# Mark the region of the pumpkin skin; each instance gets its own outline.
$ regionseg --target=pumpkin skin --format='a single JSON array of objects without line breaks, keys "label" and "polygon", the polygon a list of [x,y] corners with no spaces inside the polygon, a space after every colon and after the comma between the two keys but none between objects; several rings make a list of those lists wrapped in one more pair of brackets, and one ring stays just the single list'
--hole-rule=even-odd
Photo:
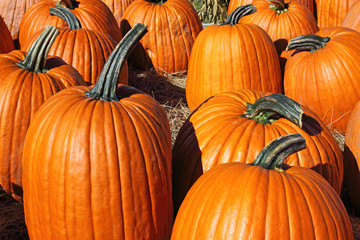
[{"label": "pumpkin skin", "polygon": [[30,122],[39,108],[44,102],[47,99],[59,91],[71,86],[82,85],[86,84],[80,74],[71,66],[67,64],[61,59],[57,57],[50,57],[46,58],[46,63],[44,67],[48,71],[37,73],[31,70],[28,70],[18,66],[17,64],[25,59],[28,54],[18,49],[6,54],[0,54],[0,88],[0,133],[2,137],[0,139],[0,157],[1,161],[0,168],[0,185],[16,199],[21,201],[21,196],[22,176],[22,161],[21,159],[25,137]]},{"label": "pumpkin skin", "polygon": [[350,28],[359,32],[360,32],[360,1],[355,1],[350,8],[347,13],[343,22],[342,27],[345,27]]},{"label": "pumpkin skin", "polygon": [[337,27],[341,26],[349,9],[356,0],[331,0],[333,1],[325,0],[316,0],[317,10],[317,19],[320,29],[322,28],[331,27]]},{"label": "pumpkin skin", "polygon": [[282,86],[281,73],[278,55],[272,41],[266,32],[256,25],[239,23],[234,25],[230,24],[219,25],[215,24],[207,27],[199,34],[195,42],[191,53],[186,84],[186,99],[190,110],[192,111],[208,98],[219,93],[247,88],[267,92],[278,93],[282,93]]},{"label": "pumpkin skin", "polygon": [[[92,30],[102,32],[109,35],[117,42],[121,41],[122,35],[120,29],[112,13],[105,3],[99,0],[73,0],[66,2],[62,0],[56,0],[71,10],[80,21],[82,27]],[[26,44],[31,36],[45,28],[46,26],[51,25],[58,27],[67,27],[66,23],[58,17],[50,15],[50,8],[56,6],[56,2],[53,0],[44,0],[30,7],[21,20],[19,32],[19,37],[20,47]],[[70,7],[69,3],[73,3],[74,7]]]},{"label": "pumpkin skin", "polygon": [[[114,101],[101,96],[88,96],[89,91],[105,85],[103,80],[111,79],[111,86],[117,86],[116,76],[104,77],[109,75],[105,72],[94,87],[73,87],[59,93],[44,104],[31,122],[26,139],[23,157],[24,169],[24,208],[26,225],[31,239],[160,239],[169,239],[173,218],[171,191],[171,137],[169,124],[163,107],[151,97],[127,85],[118,85],[115,97],[120,100]],[[115,60],[110,56],[107,63],[114,63],[110,68],[119,67],[125,62]],[[128,41],[125,41],[123,46],[128,47]],[[108,64],[103,69],[109,69]]]},{"label": "pumpkin skin", "polygon": [[107,5],[114,15],[114,16],[116,20],[119,24],[120,26],[121,19],[126,9],[130,4],[130,3],[134,1],[135,0],[103,0],[103,2]]},{"label": "pumpkin skin", "polygon": [[144,0],[132,2],[125,11],[121,21],[120,27],[124,34],[133,26],[137,23],[143,23],[149,27],[149,31],[140,42],[141,44],[129,57],[129,63],[137,68],[142,69],[154,67],[157,72],[161,74],[172,73],[186,73],[188,66],[188,62],[195,39],[202,29],[202,24],[194,8],[189,1],[181,0],[166,0],[163,4]]},{"label": "pumpkin skin", "polygon": [[4,21],[1,17],[1,14],[0,16],[0,43],[1,41],[0,49],[0,53],[7,53],[13,50],[15,50],[15,48],[13,40],[11,34]]},{"label": "pumpkin skin", "polygon": [[340,198],[331,186],[317,173],[309,169],[298,167],[291,167],[283,172],[264,168],[260,166],[236,162],[218,165],[201,176],[191,188],[179,210],[174,223],[171,240],[178,240],[185,239],[189,240],[236,239],[289,239],[293,240],[302,239],[354,239],[350,221],[345,208]]},{"label": "pumpkin skin", "polygon": [[303,105],[312,109],[319,117],[330,129],[345,133],[347,123],[352,110],[360,99],[360,89],[359,87],[360,69],[356,67],[360,58],[360,49],[359,45],[360,37],[360,33],[350,29],[338,27],[320,29],[315,35],[330,38],[323,48],[313,52],[307,51],[296,52],[292,56],[288,58],[285,69],[284,82],[284,90],[286,95]]},{"label": "pumpkin skin", "polygon": [[303,128],[283,117],[270,124],[265,124],[255,120],[241,117],[247,109],[246,103],[253,103],[259,98],[271,94],[247,89],[243,90],[221,93],[209,99],[193,112],[180,129],[173,147],[173,197],[175,210],[177,210],[191,186],[201,174],[208,171],[219,164],[238,161],[244,163],[251,163],[264,146],[277,137],[291,133],[299,133],[306,139],[307,148],[287,158],[285,164],[292,166],[298,166],[310,168],[321,174],[334,188],[340,194],[343,176],[343,170],[342,153],[335,139],[326,127],[311,110],[304,107]]}]

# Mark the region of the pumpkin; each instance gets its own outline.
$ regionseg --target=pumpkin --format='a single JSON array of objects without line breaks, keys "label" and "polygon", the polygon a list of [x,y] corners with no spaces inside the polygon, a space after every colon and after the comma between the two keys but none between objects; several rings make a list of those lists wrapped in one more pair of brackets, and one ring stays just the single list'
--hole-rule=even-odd
[{"label": "pumpkin", "polygon": [[0,17],[0,43],[1,41],[0,49],[0,53],[7,53],[15,49],[14,43],[10,32],[1,16]]},{"label": "pumpkin", "polygon": [[194,41],[198,34],[202,29],[202,24],[192,5],[186,0],[141,0],[132,2],[125,11],[121,21],[120,27],[124,34],[133,26],[137,23],[143,23],[149,27],[149,31],[140,42],[141,43],[134,51],[129,58],[129,63],[137,68],[142,69],[154,67],[157,72],[161,74],[172,73],[176,73],[185,74],[188,68],[188,62]]},{"label": "pumpkin", "polygon": [[118,23],[120,24],[122,16],[123,16],[125,9],[129,6],[131,2],[135,1],[133,0],[103,0],[103,1],[109,8],[114,15],[115,18]]},{"label": "pumpkin", "polygon": [[330,129],[341,133],[345,133],[347,123],[353,108],[360,99],[360,90],[359,86],[360,70],[358,62],[360,58],[360,33],[350,29],[338,27],[320,29],[315,35],[306,35],[295,38],[290,41],[288,47],[289,50],[296,49],[303,51],[296,51],[287,61],[284,77],[284,90],[286,95],[305,106],[311,108]]},{"label": "pumpkin", "polygon": [[207,27],[200,33],[195,41],[190,57],[189,66],[186,84],[186,99],[190,110],[192,111],[208,98],[218,93],[249,88],[255,90],[277,93],[282,93],[282,83],[279,59],[274,44],[267,33],[257,25],[249,24],[237,23],[240,18],[256,10],[252,5],[245,5],[236,9],[228,18],[225,24],[219,25],[215,24]]},{"label": "pumpkin", "polygon": [[340,198],[332,187],[316,172],[306,168],[296,167],[287,167],[282,164],[286,157],[305,147],[305,139],[299,134],[291,134],[276,139],[267,145],[259,154],[251,164],[246,164],[237,162],[218,165],[207,172],[197,180],[187,195],[176,217],[172,233],[171,240],[247,239],[258,240],[263,239],[337,239],[347,240],[354,239],[348,214]]},{"label": "pumpkin", "polygon": [[112,37],[117,42],[119,42],[122,36],[120,29],[112,13],[105,3],[100,0],[48,0],[44,0],[30,7],[24,15],[21,21],[19,31],[19,36],[20,48],[24,45],[32,35],[42,30],[48,25],[53,25],[57,27],[67,27],[66,22],[59,17],[50,15],[50,7],[63,8],[67,8],[74,13],[74,14],[80,21],[83,28],[87,28],[91,30],[102,32]]},{"label": "pumpkin", "polygon": [[233,162],[251,163],[265,145],[277,137],[292,133],[300,133],[306,140],[308,148],[286,159],[285,164],[292,166],[298,166],[310,168],[322,175],[340,195],[343,176],[343,163],[341,151],[336,141],[330,132],[317,116],[309,109],[300,105],[296,102],[281,94],[272,94],[246,89],[217,94],[206,101],[193,112],[180,129],[173,147],[173,195],[175,210],[179,207],[187,192],[199,176],[219,164]]},{"label": "pumpkin", "polygon": [[22,161],[21,159],[25,137],[29,125],[32,118],[44,101],[57,92],[68,87],[78,85],[86,85],[80,74],[71,66],[66,64],[63,60],[57,57],[47,57],[48,51],[57,34],[60,32],[54,27],[49,25],[42,33],[32,46],[28,53],[19,50],[15,50],[6,54],[0,54],[0,134],[2,137],[0,139],[0,185],[16,199],[21,200],[22,194],[21,190],[22,182]]},{"label": "pumpkin", "polygon": [[332,1],[326,0],[316,0],[317,12],[317,20],[320,28],[331,27],[337,27],[341,26],[344,20],[347,13],[352,5],[357,0],[330,0]]},{"label": "pumpkin", "polygon": [[350,28],[359,32],[360,32],[360,1],[358,0],[359,1],[355,1],[349,9],[347,13],[343,22],[342,27],[345,27]]},{"label": "pumpkin", "polygon": [[[104,33],[87,29],[82,27],[79,21],[71,11],[65,8],[51,8],[50,10],[51,14],[63,19],[70,27],[65,27],[59,28],[60,32],[59,36],[58,36],[50,49],[49,54],[61,57],[64,61],[77,69],[89,86],[90,85],[95,84],[108,57],[116,46],[116,42],[110,37]],[[122,69],[121,74],[119,79],[119,83],[128,84],[128,68],[126,62],[125,65]],[[39,33],[35,33],[23,47],[24,51],[28,50],[32,43]]]},{"label": "pumpkin", "polygon": [[23,157],[24,171],[23,179],[25,219],[30,239],[142,239],[156,240],[169,239],[173,218],[173,210],[171,194],[171,136],[169,124],[164,110],[158,102],[148,95],[128,85],[117,85],[118,76],[127,56],[138,40],[145,34],[146,26],[140,24],[134,26],[117,46],[109,57],[97,82],[93,87],[75,87],[66,89],[55,95],[44,104],[32,120],[26,137]]}]

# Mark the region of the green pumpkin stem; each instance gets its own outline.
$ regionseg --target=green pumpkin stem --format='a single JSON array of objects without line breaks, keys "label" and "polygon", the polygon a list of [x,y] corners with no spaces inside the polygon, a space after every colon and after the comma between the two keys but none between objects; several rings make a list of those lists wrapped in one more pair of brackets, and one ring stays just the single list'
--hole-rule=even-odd
[{"label": "green pumpkin stem", "polygon": [[304,50],[308,50],[312,53],[324,47],[330,39],[330,37],[322,37],[317,35],[311,34],[307,35],[296,37],[292,39],[291,39],[286,48],[286,51],[293,50],[293,49]]},{"label": "green pumpkin stem", "polygon": [[94,87],[89,91],[84,94],[91,98],[99,99],[105,101],[119,102],[119,101],[116,95],[116,90],[120,71],[126,60],[137,43],[147,32],[147,26],[143,24],[137,23],[123,38],[116,47],[110,55],[107,60]]},{"label": "green pumpkin stem", "polygon": [[284,0],[269,0],[270,4],[269,3],[269,8],[274,10],[275,12],[276,10],[277,15],[279,15],[281,14],[289,11],[288,6],[289,8],[289,3],[285,3]]},{"label": "green pumpkin stem", "polygon": [[45,66],[47,57],[50,49],[57,35],[59,34],[59,30],[54,26],[47,26],[39,36],[34,42],[27,54],[24,60],[16,64],[21,68],[37,73],[46,72]]},{"label": "green pumpkin stem", "polygon": [[239,20],[243,17],[254,13],[258,10],[257,9],[254,5],[250,4],[246,4],[248,5],[245,5],[238,7],[230,13],[225,22],[224,25],[226,24],[230,25],[234,25],[238,24]]},{"label": "green pumpkin stem", "polygon": [[146,0],[149,2],[155,4],[161,5],[165,3],[167,1],[165,0]]},{"label": "green pumpkin stem", "polygon": [[63,7],[51,7],[50,10],[50,14],[58,17],[64,20],[68,25],[70,29],[74,30],[79,29],[81,28],[81,24],[77,17],[67,8]]},{"label": "green pumpkin stem", "polygon": [[280,172],[284,171],[282,167],[283,163],[288,156],[301,150],[306,148],[306,142],[304,138],[298,133],[294,134],[290,134],[282,136],[274,140],[264,147],[262,151],[258,155],[255,160],[251,165],[255,165],[260,166],[266,169],[275,170]]},{"label": "green pumpkin stem", "polygon": [[253,119],[263,124],[267,124],[271,123],[275,121],[274,116],[278,117],[279,116],[285,117],[285,118],[299,126],[301,129],[302,125],[302,116],[304,112],[300,104],[293,100],[282,94],[273,94],[268,96],[262,97],[257,100],[254,104],[247,103],[247,110],[244,115],[239,116],[241,117],[251,119]]}]

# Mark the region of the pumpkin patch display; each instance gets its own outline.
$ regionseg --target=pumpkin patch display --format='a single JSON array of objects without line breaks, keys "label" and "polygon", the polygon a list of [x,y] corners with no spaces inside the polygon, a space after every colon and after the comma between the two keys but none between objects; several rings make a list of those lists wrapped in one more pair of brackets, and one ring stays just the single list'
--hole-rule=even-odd
[{"label": "pumpkin patch display", "polygon": [[229,16],[225,24],[219,25],[215,24],[207,27],[201,32],[196,39],[191,53],[186,84],[186,100],[190,110],[192,111],[208,98],[218,93],[248,88],[255,90],[276,93],[282,93],[282,83],[279,59],[275,46],[268,34],[258,26],[252,24],[238,23],[240,18],[255,11],[254,5],[245,5],[236,9]]},{"label": "pumpkin patch display", "polygon": [[185,74],[188,68],[188,62],[195,39],[202,29],[202,24],[194,8],[188,0],[139,0],[131,3],[125,11],[121,21],[120,27],[124,34],[133,26],[137,23],[142,23],[148,26],[149,30],[140,43],[129,57],[128,63],[139,69],[144,69],[154,67],[157,72],[161,74],[174,73],[181,74]]},{"label": "pumpkin patch display", "polygon": [[288,59],[285,69],[284,80],[284,91],[286,95],[303,105],[313,110],[331,130],[335,130],[341,133],[345,133],[347,123],[352,110],[360,99],[360,90],[359,86],[360,72],[359,62],[360,56],[360,33],[350,29],[341,27],[322,28],[315,35],[308,35],[300,36],[291,40],[287,48],[289,50],[298,49]]},{"label": "pumpkin patch display", "polygon": [[15,50],[15,48],[13,40],[11,34],[4,21],[1,17],[1,14],[0,17],[0,53],[7,53],[13,50]]},{"label": "pumpkin patch display", "polygon": [[120,70],[133,47],[146,32],[146,26],[137,23],[120,42],[109,57],[95,86],[87,86],[68,88],[46,101],[31,122],[25,141],[23,160],[24,171],[23,178],[25,222],[28,228],[30,239],[80,239],[141,239],[156,240],[169,239],[173,220],[173,209],[171,191],[171,136],[169,124],[165,111],[155,99],[132,87],[117,83]]},{"label": "pumpkin patch display", "polygon": [[354,2],[348,11],[343,22],[342,27],[345,27],[350,28],[359,32],[360,32],[360,0],[358,0]]},{"label": "pumpkin patch display", "polygon": [[354,238],[349,217],[341,200],[336,192],[324,178],[314,171],[300,167],[288,167],[283,163],[288,156],[306,147],[304,138],[299,134],[289,134],[276,139],[267,145],[250,164],[246,164],[238,162],[222,164],[215,167],[202,175],[191,188],[181,206],[174,223],[171,240],[184,240],[247,239],[257,240],[270,239],[288,239],[292,240],[305,239],[317,239],[350,240]]},{"label": "pumpkin patch display", "polygon": [[335,139],[330,132],[317,116],[309,109],[300,105],[296,102],[281,94],[272,94],[247,89],[243,90],[221,93],[210,98],[201,105],[193,112],[180,129],[173,147],[173,198],[176,211],[179,207],[189,189],[200,176],[217,165],[224,163],[233,162],[251,163],[263,148],[271,141],[280,136],[293,133],[300,133],[306,140],[307,148],[289,157],[284,163],[290,166],[298,166],[310,168],[323,176],[339,195],[341,189],[343,174],[343,163],[341,151]]},{"label": "pumpkin patch display", "polygon": [[[87,84],[90,85],[95,84],[107,59],[117,44],[113,39],[104,33],[87,29],[82,27],[80,22],[70,10],[66,8],[51,8],[50,13],[62,19],[67,23],[69,27],[65,27],[59,28],[60,33],[52,45],[49,51],[49,54],[61,57],[65,62],[76,68],[83,77]],[[119,83],[128,84],[128,67],[126,61],[125,64],[121,71],[119,79]],[[22,48],[26,51],[28,50],[32,43],[39,33],[35,33]]]},{"label": "pumpkin patch display", "polygon": [[28,53],[18,50],[5,54],[0,54],[0,134],[2,137],[0,139],[0,184],[3,189],[12,194],[15,199],[21,200],[22,194],[21,190],[22,182],[22,156],[25,137],[30,122],[39,108],[43,103],[48,98],[61,90],[71,86],[82,85],[86,84],[80,74],[71,66],[67,64],[61,59],[57,57],[48,57],[48,52],[51,45],[59,32],[54,26],[48,26],[40,35],[33,44]]}]

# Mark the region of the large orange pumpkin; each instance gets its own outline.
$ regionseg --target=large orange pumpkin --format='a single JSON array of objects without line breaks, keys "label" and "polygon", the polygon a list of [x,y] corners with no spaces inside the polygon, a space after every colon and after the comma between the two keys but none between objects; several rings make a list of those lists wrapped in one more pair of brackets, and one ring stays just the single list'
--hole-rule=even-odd
[{"label": "large orange pumpkin", "polygon": [[288,167],[281,165],[286,157],[305,147],[305,139],[298,134],[284,136],[272,142],[263,149],[251,164],[246,164],[237,162],[218,165],[199,178],[188,193],[176,217],[172,233],[171,240],[184,240],[247,239],[255,240],[272,239],[286,240],[313,239],[350,240],[354,239],[351,224],[346,210],[340,198],[331,186],[317,173],[309,169],[298,167]]},{"label": "large orange pumpkin", "polygon": [[[61,57],[64,61],[77,69],[89,86],[90,85],[95,84],[108,57],[116,46],[116,42],[109,36],[101,32],[84,28],[74,14],[69,9],[63,8],[53,8],[50,10],[51,14],[63,19],[67,23],[69,27],[65,27],[59,28],[60,33],[50,48],[49,54]],[[119,79],[119,83],[128,84],[128,67],[126,62],[122,70]],[[40,32],[34,34],[22,48],[23,50],[27,51],[36,37],[38,36]]]},{"label": "large orange pumpkin", "polygon": [[48,26],[42,33],[32,46],[28,53],[22,51],[16,50],[6,54],[0,54],[0,150],[0,185],[17,199],[21,200],[22,172],[22,168],[21,159],[25,137],[29,125],[32,118],[44,101],[54,94],[67,87],[86,84],[81,76],[72,66],[68,65],[61,59],[57,57],[47,57],[47,53],[59,30],[52,26]]},{"label": "large orange pumpkin", "polygon": [[202,24],[193,6],[186,0],[139,0],[131,3],[125,11],[121,21],[120,27],[124,34],[133,26],[137,23],[143,23],[149,27],[149,31],[140,42],[141,44],[134,51],[129,58],[129,63],[138,68],[143,69],[153,66],[159,74],[174,73],[186,73],[188,66],[188,62],[194,41],[198,34],[202,29]]},{"label": "large orange pumpkin", "polygon": [[343,28],[344,27],[350,28],[359,32],[360,32],[360,0],[358,0],[354,2],[348,11],[342,24]]},{"label": "large orange pumpkin", "polygon": [[360,99],[360,67],[357,68],[360,57],[360,33],[347,28],[337,27],[331,28],[323,28],[314,35],[309,35],[301,36],[290,41],[288,49],[295,49],[302,50],[296,52],[289,57],[285,68],[284,83],[284,90],[286,95],[314,111],[330,129],[336,130],[341,133],[345,133],[347,123],[353,108]]},{"label": "large orange pumpkin", "polygon": [[191,111],[192,111],[208,98],[221,92],[244,89],[244,88],[275,93],[282,93],[282,81],[278,55],[275,48],[274,44],[268,34],[258,26],[251,24],[238,23],[238,20],[245,15],[253,12],[256,9],[251,5],[245,5],[236,9],[228,18],[225,24],[219,25],[215,24],[205,28],[198,36],[193,47],[190,58],[186,86],[186,97],[187,103]]},{"label": "large orange pumpkin", "polygon": [[122,40],[108,59],[99,79],[94,87],[73,87],[60,92],[44,104],[31,122],[26,138],[23,157],[24,171],[23,179],[25,219],[30,239],[54,240],[73,239],[130,239],[169,240],[173,218],[173,211],[171,193],[171,136],[169,124],[164,109],[156,100],[136,89],[126,85],[116,85],[120,69],[133,46],[145,34],[146,26],[140,24],[135,26]]},{"label": "large orange pumpkin", "polygon": [[237,161],[245,163],[251,163],[264,146],[271,141],[280,136],[292,133],[299,133],[307,140],[307,149],[294,154],[284,162],[289,166],[300,166],[310,168],[321,174],[340,195],[343,176],[343,170],[342,153],[335,139],[326,127],[313,112],[283,95],[278,94],[267,96],[271,94],[245,89],[237,91],[221,93],[209,99],[193,112],[181,128],[177,136],[173,149],[173,195],[175,210],[179,207],[188,190],[200,175],[218,164]]},{"label": "large orange pumpkin", "polygon": [[50,15],[50,8],[54,7],[59,8],[66,8],[73,12],[76,17],[80,20],[82,27],[101,32],[109,35],[117,42],[119,42],[122,36],[120,29],[112,13],[106,4],[99,0],[44,0],[30,7],[24,15],[20,23],[19,36],[20,48],[24,45],[32,35],[42,30],[48,25],[53,25],[57,27],[66,27],[67,25],[65,21],[58,17]]},{"label": "large orange pumpkin", "polygon": [[346,15],[352,5],[356,0],[316,0],[317,12],[317,17],[318,23],[320,28],[331,27],[338,27],[342,25]]},{"label": "large orange pumpkin", "polygon": [[1,14],[0,17],[0,53],[7,53],[13,50],[15,50],[15,48],[13,40],[11,34],[4,21],[1,17]]}]

